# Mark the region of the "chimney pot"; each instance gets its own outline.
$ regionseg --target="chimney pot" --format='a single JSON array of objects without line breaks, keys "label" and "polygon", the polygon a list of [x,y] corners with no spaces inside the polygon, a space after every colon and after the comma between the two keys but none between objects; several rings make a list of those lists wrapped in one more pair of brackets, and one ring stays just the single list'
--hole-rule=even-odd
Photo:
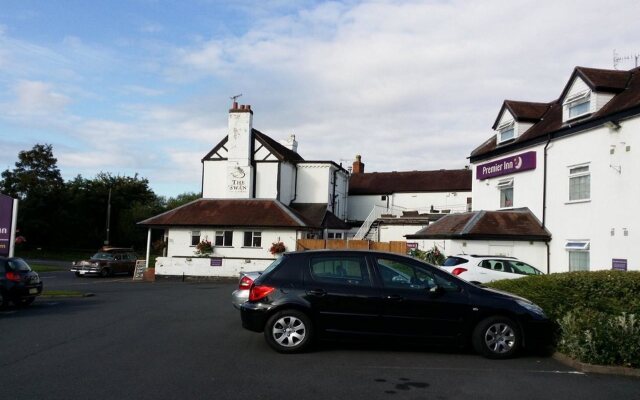
[{"label": "chimney pot", "polygon": [[245,109],[245,105],[240,105],[240,110],[244,110]]},{"label": "chimney pot", "polygon": [[238,103],[235,101],[234,100],[232,107],[233,111],[234,110],[238,109]]},{"label": "chimney pot", "polygon": [[249,110],[251,110],[251,105],[246,105],[246,109]]}]

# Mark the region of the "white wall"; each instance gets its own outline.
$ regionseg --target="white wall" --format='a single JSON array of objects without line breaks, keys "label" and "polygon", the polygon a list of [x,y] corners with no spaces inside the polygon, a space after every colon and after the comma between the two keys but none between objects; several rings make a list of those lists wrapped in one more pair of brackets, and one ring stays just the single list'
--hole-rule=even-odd
[{"label": "white wall", "polygon": [[295,188],[296,171],[295,173],[296,166],[286,162],[282,162],[280,169],[280,201],[284,204],[288,206],[291,202],[295,194],[296,186]]},{"label": "white wall", "polygon": [[254,260],[232,259],[222,259],[222,266],[211,266],[210,262],[210,258],[183,258],[161,257],[156,259],[155,270],[156,275],[169,276],[175,276],[214,277],[238,277],[239,273],[245,271],[262,271],[274,260]]},{"label": "white wall", "polygon": [[297,165],[298,171],[297,192],[296,203],[329,203],[331,194],[329,182],[330,164],[326,163],[301,163]]},{"label": "white wall", "polygon": [[276,199],[277,195],[278,166],[278,162],[256,162],[256,191],[255,198]]},{"label": "white wall", "polygon": [[426,223],[423,225],[387,225],[383,224],[379,226],[378,233],[379,239],[377,240],[383,242],[398,241],[406,241],[405,235],[414,234],[428,225]]},{"label": "white wall", "polygon": [[[332,181],[334,172],[336,181],[335,190],[335,209],[332,208],[332,203],[330,200],[328,204],[328,209],[332,212],[339,218],[343,220],[347,218],[348,208],[348,174],[334,166],[331,166],[330,173],[330,181]],[[330,184],[330,194],[331,196],[334,192],[333,184]]]},{"label": "white wall", "polygon": [[227,174],[227,160],[213,161],[206,160],[203,164],[203,198],[225,198],[227,191],[226,185],[227,181],[226,172]]}]

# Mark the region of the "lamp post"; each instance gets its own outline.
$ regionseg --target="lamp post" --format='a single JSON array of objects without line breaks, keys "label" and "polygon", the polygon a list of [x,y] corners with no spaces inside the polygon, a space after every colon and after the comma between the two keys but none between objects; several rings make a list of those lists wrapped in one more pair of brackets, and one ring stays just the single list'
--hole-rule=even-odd
[{"label": "lamp post", "polygon": [[110,233],[110,224],[111,204],[111,199],[112,189],[110,186],[109,190],[108,199],[107,211],[106,224],[106,239],[104,242],[105,245],[109,245]]}]

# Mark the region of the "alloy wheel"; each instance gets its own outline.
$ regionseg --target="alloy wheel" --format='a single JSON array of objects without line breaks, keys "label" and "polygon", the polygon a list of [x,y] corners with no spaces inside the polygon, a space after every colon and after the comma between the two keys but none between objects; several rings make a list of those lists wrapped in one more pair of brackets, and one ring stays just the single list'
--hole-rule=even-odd
[{"label": "alloy wheel", "polygon": [[274,340],[280,345],[284,347],[291,348],[296,346],[303,342],[306,335],[306,327],[303,321],[293,316],[284,316],[280,318],[273,324],[272,333]]},{"label": "alloy wheel", "polygon": [[485,332],[484,338],[487,348],[494,353],[499,354],[507,353],[512,350],[516,343],[516,335],[512,327],[505,323],[501,322],[499,323],[495,323],[489,326]]}]

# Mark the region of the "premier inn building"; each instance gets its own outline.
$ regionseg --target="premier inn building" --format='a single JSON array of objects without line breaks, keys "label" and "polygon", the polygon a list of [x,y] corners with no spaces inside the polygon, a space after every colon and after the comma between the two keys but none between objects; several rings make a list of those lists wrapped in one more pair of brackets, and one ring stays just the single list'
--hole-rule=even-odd
[{"label": "premier inn building", "polygon": [[[416,239],[446,239],[458,244],[452,248],[467,252],[497,253],[519,257],[547,272],[614,269],[640,270],[640,254],[637,250],[640,237],[640,214],[636,209],[640,195],[640,158],[634,154],[640,150],[640,68],[624,71],[576,67],[556,100],[545,103],[504,100],[492,128],[495,134],[471,152],[473,209],[486,211],[470,213],[466,224],[446,222],[446,217],[410,237]],[[471,235],[477,219],[490,213],[497,222],[482,234]],[[530,224],[537,219],[539,226]],[[460,214],[449,218],[463,218]]]}]

